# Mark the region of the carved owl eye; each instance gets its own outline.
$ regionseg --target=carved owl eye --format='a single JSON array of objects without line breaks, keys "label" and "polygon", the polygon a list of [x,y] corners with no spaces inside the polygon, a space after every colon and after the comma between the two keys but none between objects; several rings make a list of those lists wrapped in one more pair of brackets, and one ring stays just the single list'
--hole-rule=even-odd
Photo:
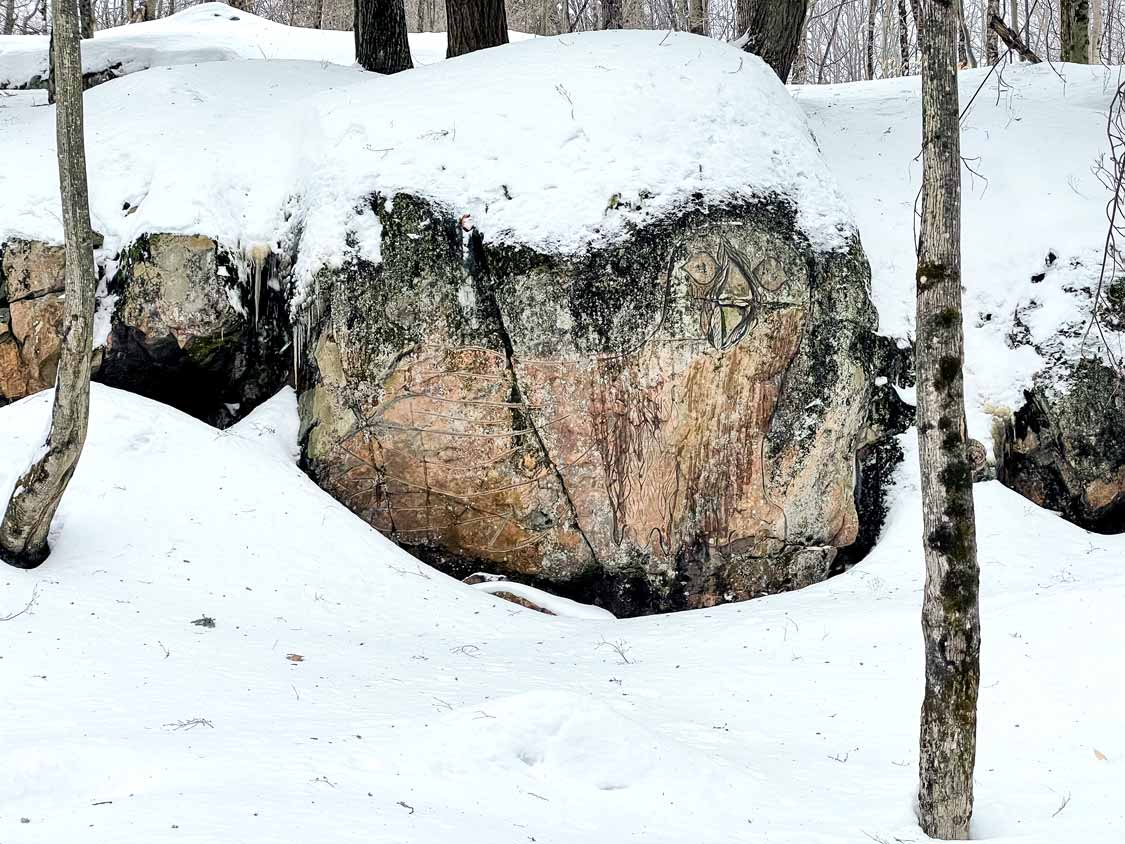
[{"label": "carved owl eye", "polygon": [[718,261],[710,253],[702,252],[691,257],[681,265],[681,270],[688,276],[695,287],[704,290],[709,289],[714,282],[718,271]]}]

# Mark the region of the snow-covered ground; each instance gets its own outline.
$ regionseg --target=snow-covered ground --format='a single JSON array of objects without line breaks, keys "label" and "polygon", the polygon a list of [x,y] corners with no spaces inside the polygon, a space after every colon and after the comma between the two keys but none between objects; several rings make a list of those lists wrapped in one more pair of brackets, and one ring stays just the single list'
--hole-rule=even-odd
[{"label": "snow-covered ground", "polygon": [[[0,570],[0,842],[229,842],[590,842],[848,844],[923,840],[912,815],[921,678],[921,529],[912,432],[882,541],[848,574],[800,592],[707,610],[618,622],[560,602],[568,617],[544,616],[451,580],[410,558],[323,493],[295,467],[296,399],[286,391],[225,432],[138,397],[95,385],[89,443],[54,524],[52,557],[37,571]],[[795,90],[834,177],[806,137],[800,111],[759,63],[717,43],[680,34],[620,33],[533,41],[384,79],[354,69],[339,34],[293,31],[248,16],[200,39],[205,20],[168,39],[158,63],[175,64],[174,49],[218,49],[230,25],[252,24],[267,59],[155,68],[97,87],[86,95],[94,221],[112,250],[144,231],[195,231],[235,244],[276,243],[303,231],[305,271],[332,259],[348,228],[375,251],[378,231],[352,212],[364,191],[425,187],[436,198],[472,212],[486,235],[570,249],[619,230],[626,213],[605,213],[616,192],[656,213],[703,186],[715,199],[768,188],[805,200],[805,230],[828,243],[855,220],[871,259],[884,332],[910,334],[913,304],[911,210],[920,175],[917,79]],[[978,485],[984,641],[975,838],[1025,844],[1109,844],[1125,838],[1125,725],[1121,717],[1125,538],[1088,535],[994,483]],[[974,436],[987,437],[987,404],[1013,403],[1040,362],[1034,351],[1004,345],[1016,306],[1040,300],[1028,318],[1035,338],[1082,314],[1061,286],[1088,283],[1103,231],[1103,191],[1091,174],[1117,70],[1066,68],[1008,68],[999,97],[991,81],[966,118],[965,153],[985,180],[966,176],[965,255],[970,413]],[[59,238],[52,113],[39,93],[0,94],[0,237]],[[0,410],[0,500],[40,441],[51,396],[43,393]],[[964,102],[983,80],[983,71],[962,74]],[[141,25],[94,41],[142,37]],[[1049,250],[1059,259],[1036,284]],[[249,57],[240,35],[233,57]]]},{"label": "snow-covered ground", "polygon": [[[295,399],[288,391],[225,433],[139,397],[95,386],[89,443],[56,521],[51,558],[36,572],[0,569],[0,618],[32,607],[0,627],[0,840],[7,842],[321,841],[605,844],[611,842],[832,844],[922,840],[912,816],[922,659],[918,619],[922,571],[918,495],[908,456],[884,540],[864,563],[839,578],[800,592],[708,610],[625,621],[556,618],[521,608],[451,580],[412,560],[320,491],[294,466]],[[1125,674],[1116,668],[1125,634],[1125,539],[1087,535],[994,483],[980,485],[984,645],[975,834],[981,839],[1039,844],[1119,842],[1125,834],[1125,733],[1121,718]],[[0,491],[42,434],[49,393],[0,409]]]},{"label": "snow-covered ground", "polygon": [[[960,73],[960,96],[963,109],[981,89],[962,123],[963,187],[963,273],[966,344],[966,394],[971,435],[987,443],[991,437],[991,412],[1023,406],[1022,391],[1045,362],[1029,345],[1010,349],[1006,337],[1014,330],[1017,306],[1037,346],[1057,342],[1060,326],[1086,323],[1090,303],[1063,287],[1096,286],[1107,226],[1105,208],[1109,195],[1093,172],[1108,147],[1105,132],[1106,114],[1123,68],[1041,64],[1006,68],[987,79],[987,69]],[[873,272],[873,295],[879,311],[881,332],[897,336],[914,336],[914,208],[921,181],[920,78],[794,88],[824,155],[852,207]],[[1084,351],[1098,353],[1093,342]]]},{"label": "snow-covered ground", "polygon": [[[84,73],[98,73],[114,67],[117,76],[156,67],[219,61],[254,60],[305,60],[350,66],[355,60],[353,32],[289,27],[219,3],[204,3],[156,21],[111,28],[95,33],[95,39],[82,44]],[[48,74],[47,36],[0,36],[0,88],[20,88]],[[445,59],[446,33],[413,33],[409,35],[412,57],[417,66]],[[511,41],[532,37],[523,33],[509,32]]]}]

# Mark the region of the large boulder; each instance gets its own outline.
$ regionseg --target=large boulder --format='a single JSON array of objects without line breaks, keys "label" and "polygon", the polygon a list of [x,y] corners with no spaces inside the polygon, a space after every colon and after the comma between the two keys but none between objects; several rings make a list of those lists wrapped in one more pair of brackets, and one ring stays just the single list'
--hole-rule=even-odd
[{"label": "large boulder", "polygon": [[741,203],[708,212],[694,208],[574,257],[488,243],[440,206],[402,194],[371,200],[382,226],[382,262],[354,261],[317,279],[318,296],[304,309],[300,385],[305,465],[320,484],[377,528],[422,558],[461,576],[484,568],[607,607],[618,615],[715,604],[808,585],[827,577],[839,549],[854,543],[859,530],[854,495],[856,454],[866,440],[875,317],[868,293],[869,271],[857,238],[841,251],[817,252],[798,230],[792,205],[780,200]]},{"label": "large boulder", "polygon": [[[93,379],[163,401],[220,426],[242,416],[285,384],[290,368],[288,312],[279,278],[287,266],[265,247],[241,253],[226,249],[207,237],[159,234],[138,238],[116,261],[117,268],[100,298],[97,322],[104,323],[94,358]],[[0,321],[0,396],[9,401],[52,386],[57,368],[64,284],[64,255],[62,247],[37,242],[13,240],[2,247],[4,291],[0,291],[0,307],[6,302],[9,316]]]}]

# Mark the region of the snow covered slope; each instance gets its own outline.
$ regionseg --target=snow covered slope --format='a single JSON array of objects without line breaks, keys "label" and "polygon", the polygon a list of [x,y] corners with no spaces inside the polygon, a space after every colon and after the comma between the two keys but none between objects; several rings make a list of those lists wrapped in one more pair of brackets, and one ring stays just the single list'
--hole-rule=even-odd
[{"label": "snow covered slope", "polygon": [[[306,60],[351,65],[355,60],[353,32],[290,27],[217,3],[203,3],[157,21],[127,25],[97,32],[93,41],[82,41],[83,73],[98,73],[114,67],[117,76],[154,67],[217,61],[275,59]],[[47,36],[0,36],[0,88],[17,88],[46,77],[48,69]],[[408,35],[415,65],[428,64],[445,59],[446,41],[445,33],[416,33]],[[533,37],[523,33],[509,32],[511,41]]]},{"label": "snow covered slope", "polygon": [[[348,232],[371,251],[378,250],[377,221],[354,210],[369,193],[420,192],[472,215],[487,238],[531,245],[543,251],[581,252],[593,238],[614,236],[629,222],[645,221],[695,201],[716,203],[772,193],[792,198],[800,209],[799,223],[816,245],[831,249],[853,231],[844,201],[810,137],[804,116],[765,64],[725,44],[686,34],[620,31],[528,40],[387,77],[335,65],[312,62],[221,62],[148,70],[94,88],[85,96],[92,218],[110,253],[145,231],[207,234],[229,245],[299,241],[301,277],[342,258]],[[49,108],[0,108],[0,160],[17,164],[0,170],[0,241],[11,236],[60,240],[53,114]]]},{"label": "snow covered slope", "polygon": [[[234,428],[222,433],[158,404],[95,385],[89,444],[54,525],[52,557],[36,572],[0,569],[0,619],[0,667],[0,840],[7,842],[347,842],[604,844],[608,842],[832,844],[922,840],[911,814],[922,662],[918,621],[922,569],[916,483],[903,475],[883,543],[847,575],[801,592],[703,611],[625,621],[553,618],[514,606],[446,578],[409,558],[317,489],[291,462],[296,431],[295,398],[285,392]],[[984,640],[976,837],[1027,844],[1111,844],[1125,836],[1125,735],[1120,716],[1125,674],[1115,669],[1125,632],[1124,538],[1089,536],[993,483],[979,486]],[[44,393],[0,410],[0,490],[8,487],[42,432],[51,395]]]},{"label": "snow covered slope", "polygon": [[[1045,363],[1031,347],[1008,348],[1018,306],[1035,345],[1059,341],[1060,326],[1085,323],[1089,316],[1088,302],[1063,288],[1096,285],[1106,230],[1105,203],[1110,197],[1093,172],[1100,156],[1108,151],[1105,130],[1106,113],[1123,69],[1067,65],[1044,65],[1007,67],[987,81],[962,123],[963,187],[963,284],[965,289],[966,391],[971,435],[988,443],[991,436],[989,409],[1021,407],[1023,390]],[[820,146],[855,213],[873,274],[873,297],[880,312],[880,331],[897,336],[914,336],[914,207],[921,180],[920,78],[912,78],[794,89],[794,95],[804,108]],[[960,73],[960,96],[963,109],[986,79],[987,70]],[[1078,342],[1066,351],[1076,355]],[[1093,343],[1084,351],[1098,353]]]}]

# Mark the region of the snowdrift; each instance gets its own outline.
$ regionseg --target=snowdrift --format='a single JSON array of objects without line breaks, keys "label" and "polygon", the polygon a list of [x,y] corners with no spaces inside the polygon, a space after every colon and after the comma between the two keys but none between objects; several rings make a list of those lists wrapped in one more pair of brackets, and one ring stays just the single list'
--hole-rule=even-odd
[{"label": "snowdrift", "polygon": [[[415,562],[322,493],[294,466],[295,401],[288,391],[224,433],[158,404],[94,385],[89,444],[55,522],[52,557],[36,572],[4,570],[1,588],[0,625],[0,695],[8,709],[25,713],[0,727],[0,838],[22,841],[111,840],[116,842],[325,840],[366,842],[528,841],[593,844],[636,837],[662,844],[754,840],[864,844],[872,839],[921,840],[911,813],[922,659],[918,620],[922,571],[917,481],[904,471],[884,542],[857,569],[806,591],[713,609],[630,621],[556,619],[482,594]],[[984,638],[975,838],[1045,844],[1118,842],[1125,828],[1120,799],[1125,741],[1119,713],[1125,678],[1111,666],[1125,634],[1121,539],[1089,536],[993,483],[979,486]],[[41,436],[51,396],[44,393],[0,410],[0,489],[6,490]]]}]

